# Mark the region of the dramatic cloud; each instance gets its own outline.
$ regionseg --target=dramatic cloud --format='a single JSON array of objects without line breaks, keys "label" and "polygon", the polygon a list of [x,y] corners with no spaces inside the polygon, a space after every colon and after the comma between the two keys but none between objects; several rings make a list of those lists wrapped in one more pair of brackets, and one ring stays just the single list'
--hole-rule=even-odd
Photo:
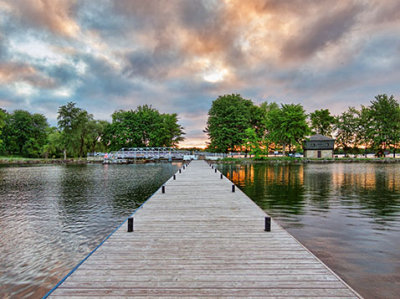
[{"label": "dramatic cloud", "polygon": [[80,1],[60,0],[0,0],[0,105],[7,110],[24,109],[45,114],[54,125],[58,106],[72,100],[98,118],[109,119],[112,112],[118,109],[135,109],[138,105],[149,104],[163,112],[169,113],[176,112],[186,132],[186,145],[203,145],[206,137],[203,131],[212,101],[220,95],[227,93],[238,93],[259,103],[272,100],[283,103],[301,103],[309,113],[316,109],[328,108],[337,115],[350,105],[368,104],[375,95],[382,93],[400,95],[400,3],[396,0],[356,0],[352,1],[304,0],[285,1],[275,0],[169,0],[117,0]]},{"label": "dramatic cloud", "polygon": [[296,35],[285,44],[283,48],[283,56],[289,59],[293,57],[300,59],[304,59],[312,56],[319,51],[323,50],[330,45],[337,43],[347,34],[350,34],[353,28],[352,27],[356,22],[357,15],[361,12],[362,5],[357,5],[353,6],[350,5],[338,8],[332,7],[329,15],[324,14],[323,11],[318,10],[317,17],[313,21],[305,22],[304,25],[299,27]]},{"label": "dramatic cloud", "polygon": [[13,0],[9,2],[10,11],[15,16],[14,20],[28,27],[32,26],[49,30],[54,33],[66,36],[75,36],[79,31],[79,26],[74,19],[74,3],[77,1],[63,0]]}]

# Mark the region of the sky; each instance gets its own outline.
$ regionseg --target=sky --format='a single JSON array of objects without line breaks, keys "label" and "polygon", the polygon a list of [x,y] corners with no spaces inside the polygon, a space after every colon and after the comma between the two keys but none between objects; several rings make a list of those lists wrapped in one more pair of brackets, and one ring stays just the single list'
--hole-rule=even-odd
[{"label": "sky", "polygon": [[0,0],[0,107],[9,111],[21,109],[44,114],[51,125],[56,125],[58,107],[72,101],[98,118],[110,121],[113,111],[135,109],[140,105],[148,104],[162,113],[177,113],[187,137],[179,146],[204,146],[208,137],[203,132],[211,104],[219,95],[237,93],[257,104],[269,102],[302,104],[308,114],[317,109],[329,109],[334,114],[339,114],[351,106],[367,105],[379,94],[393,95],[399,101],[400,89],[400,0],[351,1],[313,0],[167,0],[81,0]]}]

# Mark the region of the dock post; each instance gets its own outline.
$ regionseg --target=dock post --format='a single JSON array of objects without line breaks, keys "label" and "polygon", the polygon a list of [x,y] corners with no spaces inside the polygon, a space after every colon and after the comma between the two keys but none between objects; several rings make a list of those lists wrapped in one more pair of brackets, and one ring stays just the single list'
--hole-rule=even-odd
[{"label": "dock post", "polygon": [[133,229],[133,225],[134,221],[133,217],[129,217],[131,218],[128,218],[128,225],[127,232],[131,232],[135,231]]},{"label": "dock post", "polygon": [[185,165],[183,165],[183,169],[185,169]]},{"label": "dock post", "polygon": [[220,177],[220,179],[223,179],[223,174],[221,172]]},{"label": "dock post", "polygon": [[215,173],[217,173],[217,169],[215,167]]},{"label": "dock post", "polygon": [[163,184],[162,189],[162,193],[165,193],[165,186]]},{"label": "dock post", "polygon": [[173,180],[176,180],[176,175],[174,173],[173,178]]},{"label": "dock post", "polygon": [[232,192],[235,192],[235,185],[232,185]]},{"label": "dock post", "polygon": [[269,217],[265,217],[265,230],[266,232],[270,232],[271,230],[271,218]]},{"label": "dock post", "polygon": [[182,172],[180,168],[179,171],[180,174]]},{"label": "dock post", "polygon": [[211,166],[212,169],[214,169],[214,166]]}]

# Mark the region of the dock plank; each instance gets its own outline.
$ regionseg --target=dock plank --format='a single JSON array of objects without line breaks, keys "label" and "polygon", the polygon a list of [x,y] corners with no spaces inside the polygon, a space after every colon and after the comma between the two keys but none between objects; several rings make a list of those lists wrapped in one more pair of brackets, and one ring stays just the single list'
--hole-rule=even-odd
[{"label": "dock plank", "polygon": [[194,161],[181,173],[176,173],[176,180],[170,179],[165,184],[165,194],[159,190],[134,214],[134,232],[130,233],[126,232],[126,226],[122,226],[65,280],[49,295],[54,298],[133,297],[143,298],[160,297],[170,298],[181,297],[225,297],[324,298],[361,298],[360,296],[284,229],[272,220],[271,225],[271,232],[264,232],[264,219],[267,215],[238,188],[232,193],[232,184],[227,178],[220,179],[220,173],[216,173],[203,161]]}]

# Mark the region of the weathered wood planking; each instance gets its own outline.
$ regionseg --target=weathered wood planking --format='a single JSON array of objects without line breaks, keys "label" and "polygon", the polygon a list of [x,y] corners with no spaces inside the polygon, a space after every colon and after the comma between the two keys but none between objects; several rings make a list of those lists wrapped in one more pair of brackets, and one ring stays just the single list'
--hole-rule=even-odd
[{"label": "weathered wood planking", "polygon": [[238,189],[233,193],[231,187],[232,183],[224,177],[220,180],[220,173],[216,173],[204,161],[194,161],[180,174],[176,173],[176,180],[170,179],[165,185],[165,195],[159,189],[134,216],[134,233],[127,233],[125,224],[119,229],[70,276],[50,295],[55,298],[116,297],[241,297],[286,298],[290,297],[349,298],[360,297],[325,265],[275,222],[271,223],[271,232],[264,232],[264,218],[266,214],[242,192]]}]

